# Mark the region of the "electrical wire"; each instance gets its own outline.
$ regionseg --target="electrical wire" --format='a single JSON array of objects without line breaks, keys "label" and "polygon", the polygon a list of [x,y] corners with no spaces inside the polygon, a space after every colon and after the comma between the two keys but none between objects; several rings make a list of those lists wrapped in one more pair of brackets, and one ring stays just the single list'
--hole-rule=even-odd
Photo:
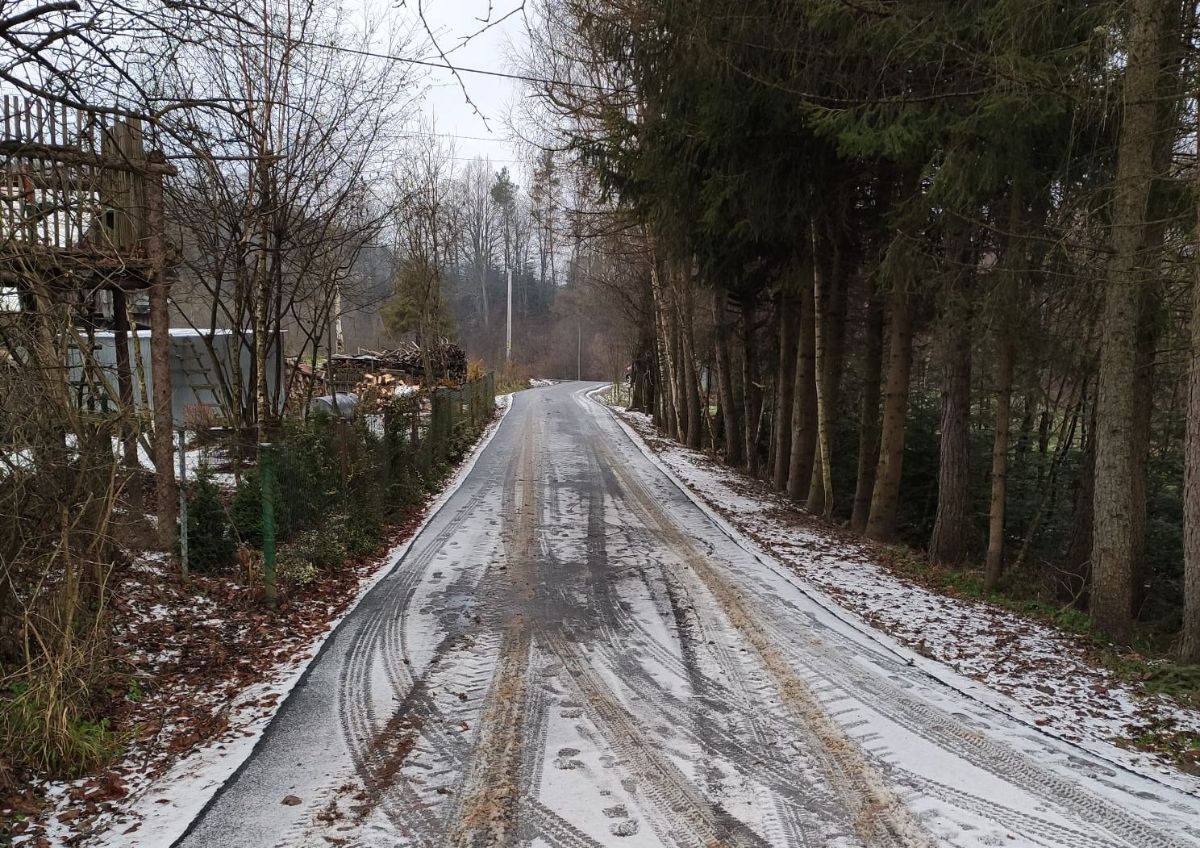
[{"label": "electrical wire", "polygon": [[531,83],[579,88],[598,91],[611,94],[620,93],[620,89],[585,82],[572,82],[556,79],[455,65],[449,63],[398,56],[391,54],[300,39],[293,39],[296,43],[315,48],[401,63],[450,71]]}]

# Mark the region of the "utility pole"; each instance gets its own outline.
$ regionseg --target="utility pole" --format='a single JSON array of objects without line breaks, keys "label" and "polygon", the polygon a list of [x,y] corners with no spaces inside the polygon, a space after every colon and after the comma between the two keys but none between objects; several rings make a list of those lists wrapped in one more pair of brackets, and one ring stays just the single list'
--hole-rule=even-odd
[{"label": "utility pole", "polygon": [[581,379],[581,320],[577,315],[577,381]]},{"label": "utility pole", "polygon": [[507,308],[506,351],[506,365],[510,362],[512,345],[512,273],[511,268],[507,270]]}]

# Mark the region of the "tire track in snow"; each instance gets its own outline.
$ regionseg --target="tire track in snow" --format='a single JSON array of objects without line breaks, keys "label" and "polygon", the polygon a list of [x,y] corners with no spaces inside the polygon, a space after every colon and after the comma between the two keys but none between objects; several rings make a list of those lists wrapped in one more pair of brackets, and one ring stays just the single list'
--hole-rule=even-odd
[{"label": "tire track in snow", "polygon": [[1138,848],[1194,848],[1194,844],[1181,841],[1158,831],[1150,824],[1082,788],[1072,779],[1041,767],[1011,748],[968,726],[954,717],[913,697],[901,688],[849,661],[838,662],[813,653],[791,652],[793,661],[804,665],[827,680],[830,686],[874,712],[987,773],[1023,790],[1092,824]]},{"label": "tire track in snow", "polygon": [[559,660],[575,687],[589,717],[637,783],[638,788],[653,805],[647,819],[663,838],[689,848],[724,848],[728,846],[751,846],[767,848],[767,843],[747,827],[713,806],[674,765],[654,751],[644,730],[622,705],[599,674],[562,633],[548,627],[538,636],[549,652]]},{"label": "tire track in snow", "polygon": [[1033,844],[1047,848],[1126,848],[1130,844],[1123,840],[1114,841],[1066,827],[1037,816],[1013,809],[917,774],[905,771],[900,774],[906,782],[917,787],[930,796],[940,799],[989,821],[1021,834],[1023,840],[1034,840]]},{"label": "tire track in snow", "polygon": [[[597,607],[608,610],[628,631],[641,632],[670,669],[673,665],[690,686],[690,698],[683,703],[651,676],[640,662],[629,661],[617,637],[611,640],[613,665],[620,670],[623,683],[668,718],[672,726],[689,734],[701,750],[723,758],[744,775],[774,790],[766,802],[774,814],[764,822],[771,845],[809,845],[828,838],[830,819],[836,819],[836,798],[812,782],[818,768],[809,762],[814,744],[800,745],[795,726],[777,722],[766,724],[760,702],[753,702],[766,684],[750,682],[742,658],[733,654],[720,638],[712,638],[702,617],[695,612],[695,603],[685,604],[686,589],[673,580],[669,569],[649,555],[661,580],[671,622],[675,625],[679,654],[668,650],[616,598],[611,580],[603,578],[609,563],[604,494],[593,489],[589,509],[589,563],[594,562],[593,594]],[[596,446],[600,433],[589,419],[594,435],[590,440],[593,472],[604,480],[607,496],[633,512],[614,474],[606,467]],[[700,670],[700,651],[713,658],[726,677],[722,683]],[[771,743],[791,739],[796,753],[784,767]],[[647,528],[634,529],[622,521],[627,535],[654,542]],[[642,557],[633,558],[647,587],[651,586]],[[718,710],[737,727],[731,727],[716,714]],[[797,768],[798,762],[811,767],[807,774]],[[803,793],[807,806],[795,802]]]},{"label": "tire track in snow", "polygon": [[449,812],[443,844],[448,848],[478,848],[513,845],[517,840],[522,758],[523,720],[527,700],[532,635],[529,614],[534,598],[534,568],[536,556],[540,495],[535,460],[535,428],[532,415],[527,415],[519,457],[505,485],[502,534],[506,566],[505,593],[507,601],[488,611],[491,626],[503,628],[499,661],[477,729],[472,752],[464,774],[459,799]]},{"label": "tire track in snow", "polygon": [[[441,831],[441,823],[410,782],[398,778],[399,768],[411,750],[408,737],[426,718],[436,715],[436,708],[429,699],[428,676],[437,673],[456,642],[456,634],[448,634],[435,648],[430,661],[420,673],[414,674],[402,638],[402,627],[417,588],[431,563],[449,542],[478,511],[492,487],[480,484],[435,535],[425,542],[415,556],[404,560],[394,580],[354,636],[354,641],[338,677],[338,719],[358,778],[367,801],[360,805],[360,821],[377,806],[397,830],[417,846],[432,846],[431,838]],[[376,666],[380,666],[397,702],[391,709],[391,718],[381,722],[376,709]],[[398,730],[405,734],[397,740]]]},{"label": "tire track in snow", "polygon": [[[1093,824],[1135,848],[1186,848],[1192,844],[1160,832],[1149,823],[1086,790],[1071,779],[1041,767],[1018,752],[972,728],[942,710],[923,702],[852,660],[850,654],[859,648],[851,640],[831,630],[827,634],[846,648],[845,656],[832,657],[827,650],[811,650],[815,641],[810,635],[808,651],[800,649],[796,636],[765,617],[756,624],[766,642],[780,647],[790,663],[806,668],[844,694],[846,699],[874,712],[987,773],[1073,815],[1082,822]],[[628,481],[642,491],[642,503],[652,513],[660,511],[655,500],[635,481]],[[1086,845],[1089,837],[1094,845],[1096,837],[1075,829],[1065,829]],[[711,574],[706,557],[693,547],[696,561]],[[960,790],[961,794],[974,799],[975,807],[991,803]],[[679,540],[690,547],[690,539],[678,533]],[[782,611],[775,613],[790,621],[791,617]],[[730,587],[730,591],[736,598],[741,592]],[[669,524],[669,518],[663,513],[663,520]]]},{"label": "tire track in snow", "polygon": [[855,825],[861,837],[876,845],[910,848],[933,848],[929,837],[859,748],[832,719],[774,641],[764,632],[755,615],[741,595],[713,569],[706,558],[637,481],[615,461],[615,457],[604,447],[611,460],[610,466],[621,482],[630,502],[684,560],[722,609],[730,622],[747,639],[774,680],[780,696],[820,745],[826,776],[854,812]]}]

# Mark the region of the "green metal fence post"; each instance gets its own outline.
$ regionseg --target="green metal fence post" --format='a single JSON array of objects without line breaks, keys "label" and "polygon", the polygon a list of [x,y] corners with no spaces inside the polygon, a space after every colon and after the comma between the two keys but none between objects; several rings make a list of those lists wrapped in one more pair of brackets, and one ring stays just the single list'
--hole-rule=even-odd
[{"label": "green metal fence post", "polygon": [[435,464],[441,462],[445,455],[447,430],[447,419],[449,414],[448,401],[444,389],[434,389],[431,398],[431,418],[430,425],[431,461]]},{"label": "green metal fence post", "polygon": [[181,575],[186,578],[189,574],[188,523],[188,485],[186,463],[186,437],[184,428],[179,428],[177,432],[179,445],[179,534]]},{"label": "green metal fence post", "polygon": [[273,447],[270,443],[260,443],[258,447],[262,495],[262,537],[264,598],[268,606],[273,609],[277,603],[274,499],[274,483],[275,475]]}]

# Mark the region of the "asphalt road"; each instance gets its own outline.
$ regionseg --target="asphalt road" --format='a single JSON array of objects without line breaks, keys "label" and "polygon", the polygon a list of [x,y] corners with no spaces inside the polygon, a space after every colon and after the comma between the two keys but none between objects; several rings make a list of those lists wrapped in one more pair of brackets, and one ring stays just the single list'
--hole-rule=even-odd
[{"label": "asphalt road", "polygon": [[191,826],[183,846],[557,846],[1063,846],[1073,848],[1200,846],[1200,806],[1195,799],[1075,750],[935,682],[895,653],[812,603],[794,581],[732,539],[653,464],[579,382],[522,392],[463,484],[421,533],[402,560],[345,620],[281,709],[249,761]]}]

